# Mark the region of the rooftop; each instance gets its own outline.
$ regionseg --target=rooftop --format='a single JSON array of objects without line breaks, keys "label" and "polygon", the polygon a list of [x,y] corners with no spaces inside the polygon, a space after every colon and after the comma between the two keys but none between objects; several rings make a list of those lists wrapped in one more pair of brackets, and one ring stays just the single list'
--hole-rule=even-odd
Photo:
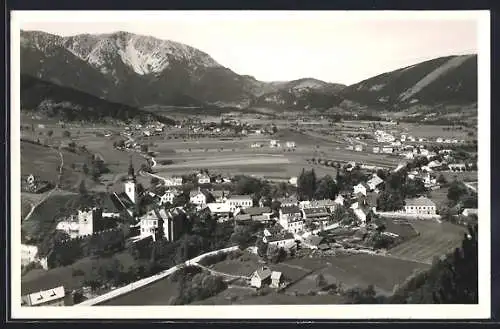
[{"label": "rooftop", "polygon": [[433,201],[427,198],[428,197],[421,196],[421,197],[410,199],[405,200],[405,205],[408,206],[434,206],[435,208],[436,204]]},{"label": "rooftop", "polygon": [[270,207],[251,207],[242,210],[243,213],[246,214],[253,216],[260,215],[267,213],[271,213],[272,211]]},{"label": "rooftop", "polygon": [[65,296],[65,291],[63,286],[60,286],[55,288],[43,291],[28,294],[27,297],[29,300],[31,305],[33,306],[38,305],[59,299],[64,298]]},{"label": "rooftop", "polygon": [[280,209],[281,213],[286,214],[294,214],[302,212],[298,206],[290,206],[288,207],[283,207]]}]

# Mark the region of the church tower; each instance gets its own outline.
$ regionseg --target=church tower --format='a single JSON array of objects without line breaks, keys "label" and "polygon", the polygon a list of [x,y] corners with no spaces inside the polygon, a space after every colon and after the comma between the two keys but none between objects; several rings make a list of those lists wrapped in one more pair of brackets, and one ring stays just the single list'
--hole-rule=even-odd
[{"label": "church tower", "polygon": [[125,183],[125,192],[126,194],[133,203],[136,203],[136,182],[135,173],[132,162],[131,158],[130,161],[128,172],[128,178],[126,182]]}]

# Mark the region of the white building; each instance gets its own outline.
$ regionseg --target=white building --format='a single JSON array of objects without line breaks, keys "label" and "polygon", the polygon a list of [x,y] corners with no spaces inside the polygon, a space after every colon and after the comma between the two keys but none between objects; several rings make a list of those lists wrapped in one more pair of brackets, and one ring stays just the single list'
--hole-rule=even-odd
[{"label": "white building", "polygon": [[248,208],[253,207],[253,200],[251,196],[247,195],[233,195],[229,197],[228,198],[226,202],[229,206],[231,210],[231,212],[234,212],[237,208],[244,209]]},{"label": "white building", "polygon": [[304,230],[304,222],[302,218],[302,213],[299,207],[295,206],[290,207],[284,207],[280,208],[279,213],[279,224],[287,231],[293,233],[297,233]]},{"label": "white building", "polygon": [[439,137],[436,139],[437,144],[438,143],[443,143],[443,138]]},{"label": "white building", "polygon": [[361,193],[362,194],[366,196],[367,193],[370,189],[370,187],[364,182],[358,184],[353,187],[353,194]]},{"label": "white building", "polygon": [[198,179],[198,184],[209,184],[210,182],[211,181],[209,176],[207,175],[200,175]]},{"label": "white building", "polygon": [[373,147],[373,153],[379,153],[380,151],[380,147]]},{"label": "white building", "polygon": [[290,249],[296,246],[295,238],[294,237],[292,233],[286,232],[288,233],[280,234],[276,234],[269,236],[264,236],[263,238],[263,242],[268,244],[270,246],[287,249]]},{"label": "white building", "polygon": [[356,145],[354,148],[355,151],[359,152],[363,151],[363,146],[361,145]]},{"label": "white building", "polygon": [[78,222],[76,221],[62,221],[57,224],[56,229],[57,230],[62,231],[68,234],[72,239],[78,237],[79,235],[80,230],[80,226]]},{"label": "white building", "polygon": [[183,181],[182,177],[171,177],[169,178],[164,178],[165,185],[168,187],[175,186],[182,186],[183,182]]},{"label": "white building", "polygon": [[47,290],[35,292],[21,297],[22,306],[28,306],[32,307],[39,306],[65,306],[65,298],[66,296],[64,286],[60,286],[55,288]]},{"label": "white building", "polygon": [[180,192],[176,190],[172,189],[168,189],[170,190],[165,191],[165,193],[161,196],[159,201],[159,205],[163,205],[167,203],[173,204],[173,202],[174,198],[180,194]]},{"label": "white building", "polygon": [[378,186],[384,182],[378,175],[374,174],[373,174],[372,178],[366,183],[368,186],[370,190],[375,190]]},{"label": "white building", "polygon": [[253,273],[250,280],[250,284],[251,286],[256,288],[260,288],[266,283],[271,283],[271,277],[272,271],[267,267],[263,266],[257,270]]},{"label": "white building", "polygon": [[296,187],[298,183],[298,177],[294,177],[296,176],[292,177],[289,180],[289,184],[290,184]]},{"label": "white building", "polygon": [[287,141],[286,144],[286,148],[292,148],[292,149],[296,148],[296,145],[294,141]]},{"label": "white building", "polygon": [[431,200],[425,197],[421,196],[422,197],[411,199],[405,200],[404,210],[406,214],[427,215],[436,215],[436,204]]},{"label": "white building", "polygon": [[272,148],[279,147],[280,143],[279,145],[279,140],[270,140],[270,147]]},{"label": "white building", "polygon": [[160,225],[164,234],[161,236],[169,241],[173,241],[178,239],[183,231],[184,227],[185,213],[181,208],[175,208],[174,210],[156,209],[151,210],[140,218],[140,237],[143,238],[150,236],[152,236],[155,241]]},{"label": "white building", "polygon": [[200,206],[206,205],[209,200],[208,200],[210,197],[209,193],[205,190],[201,189],[196,190],[190,191],[190,203]]},{"label": "white building", "polygon": [[383,153],[392,154],[394,150],[394,148],[392,147],[386,147],[388,146],[382,148],[382,150]]}]

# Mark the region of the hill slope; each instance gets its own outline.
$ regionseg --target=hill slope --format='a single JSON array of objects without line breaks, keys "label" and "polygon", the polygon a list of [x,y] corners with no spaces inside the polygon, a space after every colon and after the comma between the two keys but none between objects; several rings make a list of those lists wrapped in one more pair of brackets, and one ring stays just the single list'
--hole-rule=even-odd
[{"label": "hill slope", "polygon": [[126,105],[109,102],[86,93],[81,92],[68,87],[64,87],[23,74],[21,76],[21,111],[31,111],[41,115],[66,121],[71,121],[80,120],[92,122],[101,122],[105,120],[120,120],[124,121],[131,120],[145,121],[152,120],[157,120],[166,124],[171,124],[175,122],[167,117],[160,116]]},{"label": "hill slope", "polygon": [[477,55],[465,55],[461,56],[454,56],[442,57],[379,75],[348,87],[341,91],[340,95],[346,99],[370,106],[395,110],[408,108],[417,105],[454,105],[471,104],[477,102]]}]

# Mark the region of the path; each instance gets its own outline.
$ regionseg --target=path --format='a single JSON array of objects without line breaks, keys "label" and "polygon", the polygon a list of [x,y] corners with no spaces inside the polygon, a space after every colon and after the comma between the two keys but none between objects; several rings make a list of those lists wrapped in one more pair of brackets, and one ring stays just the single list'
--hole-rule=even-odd
[{"label": "path", "polygon": [[[472,191],[477,193],[477,186],[477,182],[464,182],[465,186],[472,190]],[[471,184],[475,184],[476,186],[475,186]]]},{"label": "path", "polygon": [[208,271],[212,274],[224,277],[231,279],[242,279],[249,280],[250,278],[249,276],[234,275],[222,272],[217,271],[209,268],[205,266],[198,263],[195,263],[192,265],[197,266]]},{"label": "path", "polygon": [[59,190],[60,183],[61,179],[64,162],[63,156],[61,152],[59,150],[58,152],[61,159],[61,163],[59,169],[59,173],[58,182],[56,183],[56,187],[52,189],[41,199],[36,203],[31,205],[33,206],[32,207],[30,211],[25,217],[22,221],[25,221],[29,219],[37,207],[50,197],[54,191]]}]

